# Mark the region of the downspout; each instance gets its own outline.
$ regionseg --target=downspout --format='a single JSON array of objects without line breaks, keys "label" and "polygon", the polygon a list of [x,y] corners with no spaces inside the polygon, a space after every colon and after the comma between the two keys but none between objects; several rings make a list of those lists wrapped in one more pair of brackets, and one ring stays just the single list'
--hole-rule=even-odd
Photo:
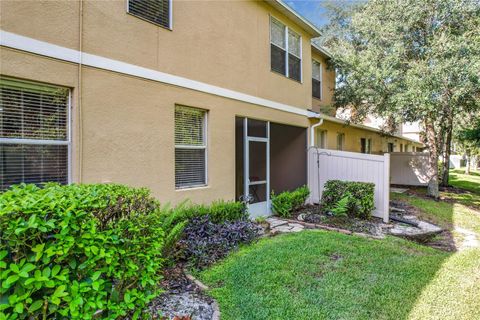
[{"label": "downspout", "polygon": [[[323,124],[324,120],[323,118],[320,118],[319,122],[311,126],[310,130],[311,130],[310,144],[310,148],[315,148],[315,129]],[[318,150],[318,148],[316,153],[317,155],[317,178],[318,200],[320,203],[320,173],[319,175],[320,169],[320,161]]]},{"label": "downspout", "polygon": [[320,118],[319,122],[311,126],[310,131],[311,129],[310,146],[311,147],[315,147],[315,129],[323,124],[324,119],[322,118]]}]

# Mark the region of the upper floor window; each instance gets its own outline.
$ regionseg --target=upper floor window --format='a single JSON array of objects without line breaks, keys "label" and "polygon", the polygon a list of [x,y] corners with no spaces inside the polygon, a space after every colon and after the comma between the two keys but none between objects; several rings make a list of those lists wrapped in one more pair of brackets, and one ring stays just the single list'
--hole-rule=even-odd
[{"label": "upper floor window", "polygon": [[201,109],[194,108],[183,106],[175,106],[175,184],[176,188],[187,188],[207,185],[207,168],[206,159],[207,155],[206,132],[206,111]]},{"label": "upper floor window", "polygon": [[279,21],[271,17],[270,22],[271,61],[271,70],[277,72],[297,81],[301,81],[302,76],[301,67],[302,63],[301,52],[301,37]]},{"label": "upper floor window", "polygon": [[40,184],[46,182],[57,182],[66,185],[69,181],[69,151],[70,145],[69,122],[69,89],[6,78],[0,78],[0,191],[4,190],[13,184],[26,183]]},{"label": "upper floor window", "polygon": [[312,60],[312,95],[313,97],[318,99],[322,99],[322,66],[318,61]]},{"label": "upper floor window", "polygon": [[171,0],[128,0],[128,13],[161,26],[167,28],[171,29],[172,11],[172,5]]}]

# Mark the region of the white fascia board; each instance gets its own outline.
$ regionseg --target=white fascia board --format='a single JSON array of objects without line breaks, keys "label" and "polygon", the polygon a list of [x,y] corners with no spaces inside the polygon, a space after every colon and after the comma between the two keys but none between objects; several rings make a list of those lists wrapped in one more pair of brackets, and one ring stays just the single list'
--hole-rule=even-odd
[{"label": "white fascia board", "polygon": [[128,63],[99,56],[60,46],[2,30],[0,30],[0,45],[7,47],[48,57],[92,67],[138,77],[172,85],[215,95],[274,109],[291,113],[303,116],[308,116],[308,110],[259,97],[224,88],[198,81],[158,71]]}]

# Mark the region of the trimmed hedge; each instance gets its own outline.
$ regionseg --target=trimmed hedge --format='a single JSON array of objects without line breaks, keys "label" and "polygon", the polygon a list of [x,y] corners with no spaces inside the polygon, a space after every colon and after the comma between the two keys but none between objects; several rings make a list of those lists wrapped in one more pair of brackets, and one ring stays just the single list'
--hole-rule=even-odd
[{"label": "trimmed hedge", "polygon": [[303,186],[293,191],[286,191],[279,194],[275,195],[273,190],[271,196],[272,208],[275,213],[282,217],[291,217],[293,211],[304,204],[310,193],[310,192],[307,186]]},{"label": "trimmed hedge", "polygon": [[371,217],[371,212],[375,209],[374,204],[374,190],[375,186],[373,183],[355,182],[335,180],[330,180],[325,183],[321,203],[325,211],[331,210],[337,206],[337,204],[349,194],[347,206],[348,210],[348,216],[364,219],[367,219]]},{"label": "trimmed hedge", "polygon": [[95,317],[114,319],[133,311],[138,315],[150,300],[160,293],[158,283],[161,278],[162,254],[164,235],[158,216],[159,204],[146,189],[136,189],[114,184],[61,186],[57,184],[47,184],[42,188],[25,184],[12,187],[0,195],[0,280],[1,284],[0,318],[16,319],[33,318],[62,318],[89,319]]},{"label": "trimmed hedge", "polygon": [[175,208],[175,218],[176,222],[183,220],[190,220],[190,219],[209,215],[210,219],[213,223],[221,223],[231,221],[243,220],[248,218],[248,213],[245,204],[240,202],[217,200],[208,205],[202,204],[193,204],[189,202],[184,202]]}]

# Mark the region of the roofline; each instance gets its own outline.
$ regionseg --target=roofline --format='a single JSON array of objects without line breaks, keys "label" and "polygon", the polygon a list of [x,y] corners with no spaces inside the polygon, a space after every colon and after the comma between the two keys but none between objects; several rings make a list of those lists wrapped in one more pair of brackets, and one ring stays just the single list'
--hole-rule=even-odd
[{"label": "roofline", "polygon": [[282,13],[295,22],[300,26],[306,31],[314,37],[319,37],[321,34],[320,30],[310,22],[303,17],[290,7],[281,0],[263,0]]},{"label": "roofline", "polygon": [[381,134],[385,134],[392,137],[401,139],[422,145],[423,146],[425,145],[424,144],[418,141],[400,135],[390,134],[383,132],[382,130],[367,126],[359,124],[350,123],[344,120],[334,117],[322,113],[318,113],[310,110],[308,112],[308,118],[311,118],[324,119],[324,120],[349,126]]},{"label": "roofline", "polygon": [[330,52],[329,52],[324,48],[319,46],[312,41],[311,44],[312,48],[317,51],[326,56],[330,58],[332,58],[332,56]]}]

